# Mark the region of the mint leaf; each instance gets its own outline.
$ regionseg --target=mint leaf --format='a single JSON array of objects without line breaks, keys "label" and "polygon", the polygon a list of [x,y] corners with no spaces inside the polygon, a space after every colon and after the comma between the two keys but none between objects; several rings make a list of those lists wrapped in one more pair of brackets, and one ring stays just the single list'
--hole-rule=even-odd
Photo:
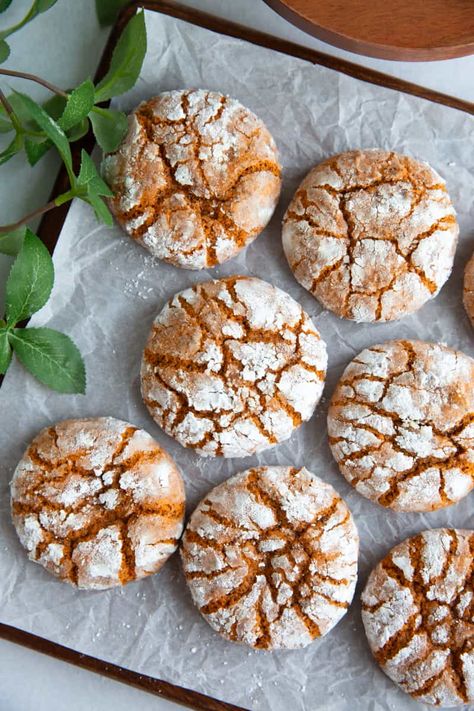
[{"label": "mint leaf", "polygon": [[6,61],[8,58],[10,54],[10,48],[8,44],[4,39],[0,38],[0,64]]},{"label": "mint leaf", "polygon": [[40,239],[27,228],[25,234],[23,244],[12,266],[6,285],[6,313],[7,323],[11,326],[25,319],[40,309],[48,301],[54,282],[54,270],[51,257],[47,249]]},{"label": "mint leaf", "polygon": [[116,151],[126,134],[128,127],[128,123],[126,115],[122,112],[115,110],[94,107],[89,117],[92,124],[94,135],[99,145],[103,151],[107,153]]},{"label": "mint leaf", "polygon": [[12,1],[13,0],[0,0],[0,13],[3,13],[10,5]]},{"label": "mint leaf", "polygon": [[77,182],[80,187],[85,187],[99,196],[112,197],[113,193],[100,176],[92,159],[86,151],[82,149],[81,154],[81,166]]},{"label": "mint leaf", "polygon": [[68,336],[55,330],[44,328],[36,328],[16,329],[10,332],[9,339],[15,353],[22,364],[41,382],[54,390],[63,393],[85,393],[86,380],[84,363],[78,348]]},{"label": "mint leaf", "polygon": [[40,14],[45,12],[53,6],[57,1],[58,0],[38,0],[34,3],[37,9],[37,14]]},{"label": "mint leaf", "polygon": [[72,157],[69,142],[63,130],[53,118],[36,102],[26,95],[19,92],[14,92],[18,99],[22,104],[22,108],[29,116],[44,132],[49,139],[53,142],[61,156],[66,167],[72,183],[74,179],[72,168]]},{"label": "mint leaf", "polygon": [[9,256],[16,256],[20,250],[23,244],[25,233],[25,228],[22,227],[8,233],[0,234],[0,252]]},{"label": "mint leaf", "polygon": [[5,374],[9,366],[12,356],[12,352],[8,337],[8,331],[4,328],[0,328],[0,375]]},{"label": "mint leaf", "polygon": [[133,87],[140,73],[146,51],[147,42],[144,12],[142,10],[130,20],[122,33],[113,53],[109,70],[106,75],[98,84],[95,91],[95,98],[96,104],[121,94]]},{"label": "mint leaf", "polygon": [[126,5],[130,0],[96,0],[96,11],[100,25],[102,26],[106,26],[114,23],[119,13],[120,9]]},{"label": "mint leaf", "polygon": [[83,137],[88,132],[89,128],[89,122],[88,118],[84,118],[81,122],[74,126],[67,132],[68,140],[72,142],[76,141]]},{"label": "mint leaf", "polygon": [[0,118],[0,133],[6,133],[10,132],[15,129],[14,128],[12,123],[9,119],[1,117]]},{"label": "mint leaf", "polygon": [[109,226],[113,226],[113,218],[106,204],[101,197],[99,197],[97,193],[89,189],[87,192],[87,197],[82,198],[91,205],[94,209],[97,218],[104,223]]},{"label": "mint leaf", "polygon": [[30,165],[33,166],[49,151],[52,145],[53,145],[49,139],[34,138],[26,137],[25,140],[25,151]]},{"label": "mint leaf", "polygon": [[14,138],[4,151],[0,152],[0,165],[4,164],[9,160],[15,155],[22,150],[23,146],[23,137],[21,134],[17,133]]},{"label": "mint leaf", "polygon": [[62,115],[66,106],[67,100],[65,97],[56,94],[54,95],[41,105],[44,109],[53,119],[57,121]]},{"label": "mint leaf", "polygon": [[81,122],[90,112],[94,104],[94,86],[91,80],[87,79],[69,94],[64,112],[58,121],[58,125],[66,132]]}]

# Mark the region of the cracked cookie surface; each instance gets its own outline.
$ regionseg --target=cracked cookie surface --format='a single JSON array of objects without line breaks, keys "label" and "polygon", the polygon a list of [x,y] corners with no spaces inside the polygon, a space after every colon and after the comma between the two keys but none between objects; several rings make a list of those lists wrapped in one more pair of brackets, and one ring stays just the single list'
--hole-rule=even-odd
[{"label": "cracked cookie surface", "polygon": [[369,644],[375,658],[387,675],[405,691],[421,702],[445,706],[456,706],[474,702],[474,627],[473,576],[474,532],[469,530],[435,529],[423,532],[394,547],[371,573],[362,596],[362,617]]},{"label": "cracked cookie surface", "polygon": [[363,351],[347,366],[332,396],[328,416],[328,430],[330,447],[343,475],[362,495],[384,506],[401,511],[429,511],[451,505],[467,495],[474,486],[474,360],[463,353],[439,344],[417,341],[399,340],[373,346]]},{"label": "cracked cookie surface", "polygon": [[474,253],[467,263],[465,269],[464,276],[463,299],[464,306],[472,325],[474,326]]},{"label": "cracked cookie surface", "polygon": [[276,466],[251,469],[234,476],[213,489],[197,507],[187,525],[183,538],[181,553],[186,579],[196,606],[212,627],[227,639],[261,649],[289,649],[303,647],[331,630],[347,611],[353,597],[357,576],[358,534],[349,509],[334,489],[304,468],[280,467]]},{"label": "cracked cookie surface", "polygon": [[395,320],[415,311],[438,293],[451,271],[459,231],[454,210],[443,179],[427,164],[397,153],[375,150],[351,151],[334,156],[313,168],[300,185],[284,217],[282,238],[285,254],[296,279],[327,308],[342,317],[360,322],[387,321]]},{"label": "cracked cookie surface", "polygon": [[183,480],[173,460],[148,433],[129,424],[110,417],[65,420],[43,430],[33,439],[16,469],[11,484],[11,505],[13,522],[20,540],[30,558],[64,581],[83,589],[104,589],[133,581],[157,572],[171,554],[176,550],[183,526],[185,499]]},{"label": "cracked cookie surface", "polygon": [[262,231],[271,218],[280,194],[281,182],[278,154],[274,140],[262,121],[236,100],[212,91],[189,90],[166,92],[140,104],[129,117],[129,131],[118,151],[105,157],[102,165],[103,175],[116,195],[110,201],[111,210],[125,231],[155,256],[180,267],[195,269],[215,266],[234,256]]},{"label": "cracked cookie surface", "polygon": [[235,276],[198,284],[175,295],[155,319],[143,356],[141,375],[143,399],[152,416],[163,429],[182,444],[205,456],[241,457],[256,453],[288,438],[296,427],[310,418],[323,390],[327,361],[326,347],[309,317],[291,296],[262,280],[250,277]]}]

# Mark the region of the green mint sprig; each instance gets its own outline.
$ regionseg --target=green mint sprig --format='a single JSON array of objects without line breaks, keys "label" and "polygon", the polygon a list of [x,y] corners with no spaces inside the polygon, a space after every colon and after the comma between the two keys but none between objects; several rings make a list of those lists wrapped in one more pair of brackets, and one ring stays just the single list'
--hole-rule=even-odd
[{"label": "green mint sprig", "polygon": [[86,386],[85,366],[80,353],[73,341],[66,335],[53,329],[42,327],[17,327],[20,323],[42,308],[48,300],[54,283],[54,268],[50,254],[40,239],[30,230],[26,229],[21,247],[13,264],[6,284],[5,315],[0,321],[0,374],[4,374],[8,369],[14,353],[25,368],[29,370],[40,382],[61,393],[84,393]]},{"label": "green mint sprig", "polygon": [[98,144],[106,152],[111,152],[117,149],[127,130],[127,120],[124,113],[97,105],[125,92],[134,86],[142,66],[146,50],[146,31],[143,10],[131,19],[122,33],[113,53],[109,70],[106,75],[95,87],[91,80],[87,79],[76,88],[67,92],[35,76],[0,68],[0,74],[30,79],[46,86],[57,94],[53,101],[46,102],[42,107],[31,99],[26,103],[17,92],[4,97],[3,105],[0,109],[0,133],[15,132],[15,136],[5,150],[0,153],[0,165],[8,161],[17,153],[24,149],[30,164],[35,165],[48,151],[54,143],[42,123],[38,120],[39,108],[58,124],[65,134],[69,143],[76,141],[87,133],[90,123]]},{"label": "green mint sprig", "polygon": [[114,23],[120,11],[130,0],[96,0],[96,11],[99,22],[101,26],[106,26]]},{"label": "green mint sprig", "polygon": [[[103,198],[112,196],[112,192],[99,176],[89,155],[82,150],[79,175],[74,174],[70,144],[88,132],[90,122],[98,144],[106,153],[116,150],[127,130],[127,119],[124,113],[96,105],[128,90],[135,84],[141,69],[146,50],[146,29],[143,11],[136,14],[127,24],[114,50],[108,72],[96,87],[89,78],[70,92],[66,92],[46,82],[47,87],[56,92],[56,96],[42,106],[26,94],[16,91],[6,98],[0,91],[0,101],[3,105],[3,110],[0,114],[0,132],[15,131],[15,137],[0,155],[0,165],[24,149],[29,162],[33,166],[50,148],[55,147],[62,159],[69,177],[70,189],[46,205],[25,216],[14,224],[0,226],[0,251],[11,254],[22,242],[16,230],[35,217],[76,197],[85,201],[93,207],[97,217],[108,225],[112,224],[112,217]],[[15,75],[19,73],[0,69],[0,74]],[[44,80],[33,78],[43,84]],[[31,79],[33,75],[23,75]]]}]

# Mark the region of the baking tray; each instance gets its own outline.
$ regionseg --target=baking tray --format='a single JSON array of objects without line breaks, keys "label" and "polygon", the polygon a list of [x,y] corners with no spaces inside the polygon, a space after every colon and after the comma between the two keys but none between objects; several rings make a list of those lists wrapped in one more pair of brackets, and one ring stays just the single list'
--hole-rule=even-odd
[{"label": "baking tray", "polygon": [[[474,104],[418,86],[310,49],[271,36],[175,3],[168,0],[150,0],[146,2],[132,2],[122,12],[110,36],[96,76],[97,81],[106,73],[112,52],[121,33],[130,18],[139,7],[176,18],[212,31],[240,39],[347,74],[358,79],[436,102],[474,115]],[[10,641],[116,680],[189,707],[206,711],[246,711],[239,707],[155,678],[138,673],[79,652],[25,631],[0,623],[0,638]],[[38,233],[52,253],[59,237],[70,205],[65,205],[43,216]],[[77,168],[80,159],[81,148],[90,152],[94,146],[94,138],[90,133],[80,142],[73,145],[73,158]],[[66,171],[61,169],[53,189],[53,196],[67,189],[68,181]]]}]

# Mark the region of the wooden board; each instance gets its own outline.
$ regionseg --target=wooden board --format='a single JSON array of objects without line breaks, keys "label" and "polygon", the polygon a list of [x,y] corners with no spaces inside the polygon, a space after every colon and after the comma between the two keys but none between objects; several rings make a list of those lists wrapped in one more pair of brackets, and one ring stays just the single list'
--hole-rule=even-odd
[{"label": "wooden board", "polygon": [[[340,72],[368,82],[400,91],[467,112],[474,115],[474,103],[469,102],[418,86],[310,49],[271,36],[178,4],[170,0],[134,0],[122,13],[111,34],[95,78],[96,83],[105,75],[113,49],[124,27],[138,7],[143,7],[196,25],[223,34],[248,41]],[[153,678],[84,654],[33,634],[0,622],[0,638],[26,647],[61,660],[200,711],[247,711],[240,707],[214,699],[195,691]],[[69,203],[43,215],[38,233],[52,253],[59,237],[69,208]],[[74,166],[78,170],[81,150],[91,151],[94,145],[94,136],[90,133],[72,146]],[[68,179],[66,171],[62,168],[53,188],[51,199],[68,189]]]},{"label": "wooden board", "polygon": [[359,54],[391,60],[420,61],[440,60],[474,54],[474,0],[264,0],[274,9],[285,18],[303,30],[328,43]]}]

